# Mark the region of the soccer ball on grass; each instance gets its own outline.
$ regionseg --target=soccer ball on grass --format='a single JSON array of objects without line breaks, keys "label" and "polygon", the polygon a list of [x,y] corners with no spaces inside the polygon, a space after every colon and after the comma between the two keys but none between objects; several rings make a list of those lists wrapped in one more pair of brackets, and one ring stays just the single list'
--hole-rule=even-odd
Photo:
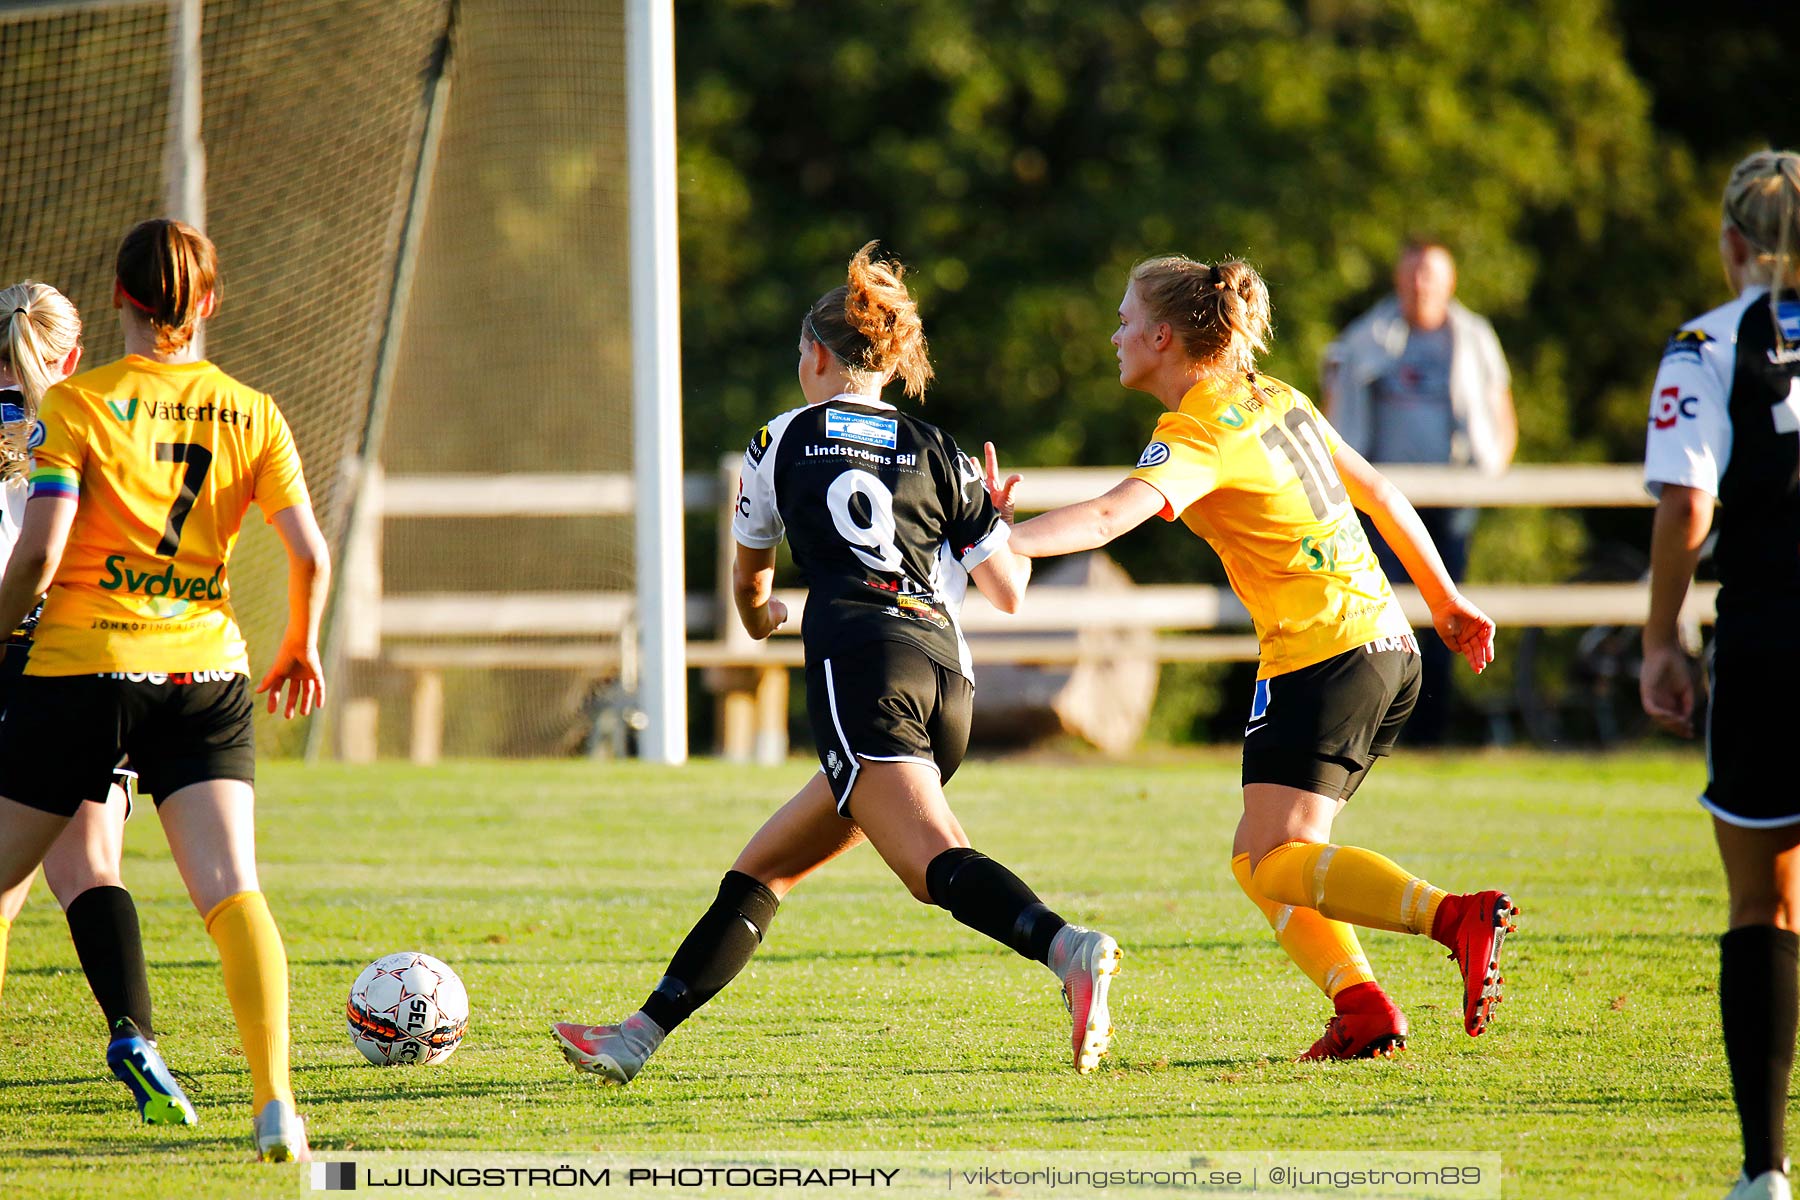
[{"label": "soccer ball on grass", "polygon": [[348,1032],[353,1043],[369,1062],[377,1066],[442,1063],[458,1048],[467,1029],[469,1006],[464,986],[455,972],[440,960],[417,951],[385,955],[364,969],[351,986],[347,1006]]}]

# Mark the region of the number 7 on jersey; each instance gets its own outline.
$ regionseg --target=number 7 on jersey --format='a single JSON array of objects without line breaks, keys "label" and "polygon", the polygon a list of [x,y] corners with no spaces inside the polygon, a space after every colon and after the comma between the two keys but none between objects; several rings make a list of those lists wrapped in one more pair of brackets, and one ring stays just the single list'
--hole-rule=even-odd
[{"label": "number 7 on jersey", "polygon": [[157,442],[154,447],[156,459],[163,462],[179,462],[185,464],[180,490],[170,508],[157,554],[171,557],[178,551],[183,527],[210,468],[213,456],[209,449],[199,444]]}]

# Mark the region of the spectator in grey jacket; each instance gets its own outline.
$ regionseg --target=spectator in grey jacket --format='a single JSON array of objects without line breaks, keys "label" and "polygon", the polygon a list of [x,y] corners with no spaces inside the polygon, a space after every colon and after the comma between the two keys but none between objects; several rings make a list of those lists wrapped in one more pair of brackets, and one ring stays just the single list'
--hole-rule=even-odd
[{"label": "spectator in grey jacket", "polygon": [[[1321,375],[1326,417],[1347,443],[1374,463],[1445,464],[1465,466],[1491,474],[1503,471],[1512,459],[1518,437],[1508,368],[1492,324],[1455,300],[1456,270],[1450,250],[1438,240],[1417,238],[1408,243],[1395,267],[1394,292],[1347,326],[1325,352]],[[1428,744],[1444,739],[1450,693],[1450,657],[1433,646],[1426,648],[1421,698],[1408,729],[1409,741]],[[1463,580],[1474,510],[1427,508],[1419,512],[1454,581]],[[1382,567],[1393,577],[1401,566],[1377,533],[1367,528]]]}]

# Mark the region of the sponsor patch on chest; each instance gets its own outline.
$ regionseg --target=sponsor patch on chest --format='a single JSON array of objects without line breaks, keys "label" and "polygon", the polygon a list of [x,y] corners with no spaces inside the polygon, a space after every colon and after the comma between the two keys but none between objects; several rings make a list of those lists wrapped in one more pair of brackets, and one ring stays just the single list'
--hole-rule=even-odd
[{"label": "sponsor patch on chest", "polygon": [[830,438],[890,449],[897,448],[897,419],[832,410],[826,413],[826,436]]},{"label": "sponsor patch on chest", "polygon": [[1800,342],[1800,301],[1780,301],[1777,306],[1777,319],[1783,340],[1791,342]]}]

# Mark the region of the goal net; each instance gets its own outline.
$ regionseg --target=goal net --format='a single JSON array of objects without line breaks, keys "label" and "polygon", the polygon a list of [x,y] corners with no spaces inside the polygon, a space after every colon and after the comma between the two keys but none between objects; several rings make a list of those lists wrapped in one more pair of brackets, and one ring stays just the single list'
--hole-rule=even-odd
[{"label": "goal net", "polygon": [[[432,179],[383,449],[387,478],[632,472],[628,192],[623,4],[588,0],[489,1],[461,6],[444,130]],[[392,518],[382,524],[381,584],[383,596],[617,597],[623,608],[634,584],[632,513]],[[443,752],[454,755],[526,755],[574,752],[589,735],[610,671],[560,664],[569,646],[523,630],[499,639],[513,655],[460,666],[456,637],[439,641]],[[404,752],[417,674],[389,672],[379,681],[381,751]],[[383,642],[409,635],[389,625]],[[493,646],[494,637],[460,638]]]},{"label": "goal net", "polygon": [[[390,365],[384,460],[388,475],[631,470],[622,7],[586,0],[208,0],[198,6],[206,231],[220,248],[222,304],[207,333],[207,357],[277,400],[295,430],[316,508],[340,568],[382,361]],[[170,212],[172,92],[188,61],[175,42],[181,0],[66,0],[0,10],[0,183],[0,277],[41,279],[65,291],[83,311],[88,365],[122,353],[111,303],[112,257],[122,233],[140,219]],[[631,591],[631,518],[400,520],[387,523],[379,561],[384,592]],[[445,687],[449,753],[549,753],[578,739],[593,688],[591,671],[452,671]],[[285,562],[274,535],[252,517],[232,562],[233,601],[251,642],[253,669],[267,663],[285,620]],[[384,750],[403,746],[407,689],[397,677],[334,678],[334,708],[352,681],[382,706]],[[258,727],[263,750],[297,750],[305,731],[273,721]],[[409,228],[413,285],[399,326],[395,285]],[[442,136],[435,156],[424,154],[428,96],[439,95]],[[408,224],[409,200],[424,180],[422,219]],[[340,603],[333,621],[373,619]],[[445,87],[428,86],[446,60]]]}]

